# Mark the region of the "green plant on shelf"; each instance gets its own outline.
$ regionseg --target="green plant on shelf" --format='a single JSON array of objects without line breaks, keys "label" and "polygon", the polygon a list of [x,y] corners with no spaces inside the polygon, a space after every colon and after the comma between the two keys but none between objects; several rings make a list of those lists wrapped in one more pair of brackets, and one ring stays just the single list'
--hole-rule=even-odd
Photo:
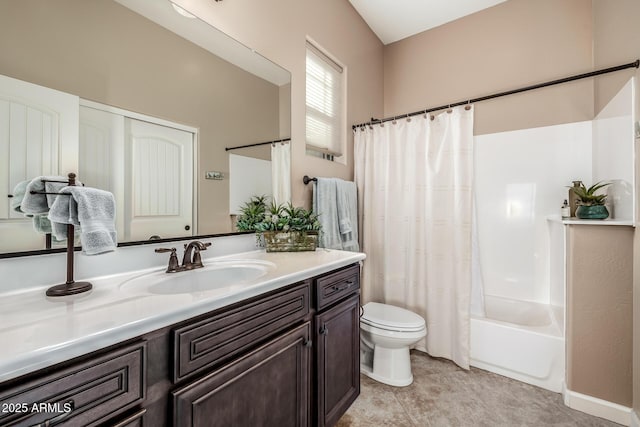
[{"label": "green plant on shelf", "polygon": [[606,201],[607,195],[605,194],[596,194],[597,191],[612,184],[608,182],[604,182],[600,181],[587,188],[583,183],[576,187],[571,187],[576,195],[578,196],[578,204],[584,206],[593,206],[604,205]]}]

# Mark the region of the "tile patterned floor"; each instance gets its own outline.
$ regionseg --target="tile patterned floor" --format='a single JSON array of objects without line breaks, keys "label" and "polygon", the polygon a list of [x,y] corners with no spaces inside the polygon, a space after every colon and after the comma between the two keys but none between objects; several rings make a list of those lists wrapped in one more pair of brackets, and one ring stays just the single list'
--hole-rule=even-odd
[{"label": "tile patterned floor", "polygon": [[361,394],[344,416],[339,421],[336,427],[375,427],[379,426],[408,427],[477,427],[546,426],[569,427],[611,427],[620,425],[567,408],[563,403],[561,395],[533,386],[476,368],[466,371],[447,360],[432,358],[422,352],[411,352],[414,381],[410,386],[401,388],[392,387],[376,382],[365,376],[361,376]]}]

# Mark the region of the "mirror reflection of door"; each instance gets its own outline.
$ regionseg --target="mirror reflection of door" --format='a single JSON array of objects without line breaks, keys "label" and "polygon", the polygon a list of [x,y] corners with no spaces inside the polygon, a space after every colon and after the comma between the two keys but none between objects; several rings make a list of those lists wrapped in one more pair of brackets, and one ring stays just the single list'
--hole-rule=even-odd
[{"label": "mirror reflection of door", "polygon": [[80,168],[87,184],[113,192],[116,196],[118,236],[120,240],[147,240],[154,236],[162,238],[189,236],[193,235],[193,177],[194,133],[184,130],[132,118],[122,114],[82,106],[80,117]]},{"label": "mirror reflection of door", "polygon": [[0,192],[0,252],[26,250],[45,246],[45,236],[35,232],[32,221],[11,209],[12,191],[18,183],[42,175],[58,175],[76,171],[77,162],[78,108],[78,97],[55,90],[0,75]]},{"label": "mirror reflection of door", "polygon": [[125,194],[128,200],[125,204],[125,239],[130,240],[145,240],[156,234],[163,238],[193,235],[192,205],[193,183],[193,133],[168,127],[127,118],[125,121],[126,137],[125,143],[127,156],[125,163],[128,167]]}]

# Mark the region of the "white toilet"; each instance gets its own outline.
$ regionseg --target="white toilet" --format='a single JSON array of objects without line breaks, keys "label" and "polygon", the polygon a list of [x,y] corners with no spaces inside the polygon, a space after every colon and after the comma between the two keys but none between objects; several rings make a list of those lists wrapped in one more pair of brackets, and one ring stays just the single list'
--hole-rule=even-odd
[{"label": "white toilet", "polygon": [[377,381],[394,386],[409,386],[413,381],[413,376],[411,371],[409,347],[427,335],[427,331],[424,318],[406,309],[390,305],[371,302],[363,306],[364,312],[360,320],[361,335],[361,372]]}]

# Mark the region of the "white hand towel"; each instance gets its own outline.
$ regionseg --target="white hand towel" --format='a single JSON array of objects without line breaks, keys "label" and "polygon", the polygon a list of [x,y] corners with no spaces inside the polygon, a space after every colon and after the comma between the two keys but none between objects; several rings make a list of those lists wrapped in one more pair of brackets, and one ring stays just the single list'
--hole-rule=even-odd
[{"label": "white hand towel", "polygon": [[[87,255],[94,255],[115,250],[117,243],[117,238],[115,228],[115,199],[112,193],[94,188],[74,186],[61,188],[60,193],[70,193],[71,196],[58,195],[49,213],[49,218],[53,223],[56,237],[63,232],[62,227],[58,227],[56,223],[65,224],[72,224],[79,227],[83,253]],[[64,232],[66,233],[66,226]]]}]

